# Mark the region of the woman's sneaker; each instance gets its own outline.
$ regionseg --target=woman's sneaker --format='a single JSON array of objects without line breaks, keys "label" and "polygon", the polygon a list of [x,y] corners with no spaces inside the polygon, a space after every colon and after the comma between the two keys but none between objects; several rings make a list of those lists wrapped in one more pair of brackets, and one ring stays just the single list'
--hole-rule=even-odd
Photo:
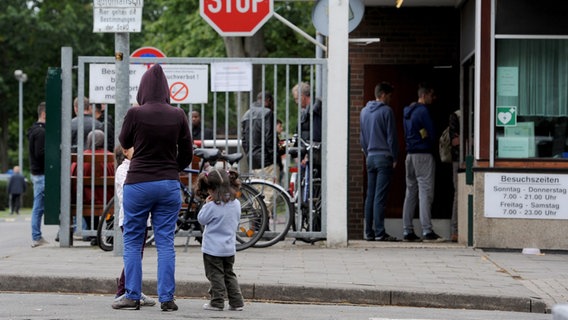
[{"label": "woman's sneaker", "polygon": [[134,300],[127,298],[125,294],[115,299],[112,305],[113,310],[114,309],[130,309],[139,310],[140,308],[140,301],[138,300]]},{"label": "woman's sneaker", "polygon": [[178,309],[178,307],[173,300],[172,301],[164,302],[161,303],[161,310],[164,311],[177,311]]}]

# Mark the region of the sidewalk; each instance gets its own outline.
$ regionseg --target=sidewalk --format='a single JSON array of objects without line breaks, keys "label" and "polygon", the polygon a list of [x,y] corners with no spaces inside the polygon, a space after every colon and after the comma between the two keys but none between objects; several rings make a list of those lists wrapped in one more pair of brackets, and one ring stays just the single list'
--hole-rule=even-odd
[{"label": "sidewalk", "polygon": [[[566,303],[568,299],[568,252],[548,253],[541,255],[524,255],[520,252],[495,252],[478,250],[451,243],[391,243],[351,241],[348,248],[325,248],[322,243],[312,245],[288,240],[269,248],[251,248],[237,253],[235,267],[245,299],[254,300],[413,306],[424,307],[478,309],[546,313],[557,303]],[[122,268],[122,258],[81,241],[75,241],[73,248],[61,248],[47,236],[52,244],[32,249],[27,243],[0,250],[0,291],[78,292],[104,294],[114,294],[117,278]],[[176,241],[177,257],[176,267],[177,297],[205,297],[209,285],[204,275],[200,248],[192,238],[187,251],[184,245],[185,239],[177,237]],[[150,246],[144,252],[144,293],[152,295],[156,294],[156,249]]]}]

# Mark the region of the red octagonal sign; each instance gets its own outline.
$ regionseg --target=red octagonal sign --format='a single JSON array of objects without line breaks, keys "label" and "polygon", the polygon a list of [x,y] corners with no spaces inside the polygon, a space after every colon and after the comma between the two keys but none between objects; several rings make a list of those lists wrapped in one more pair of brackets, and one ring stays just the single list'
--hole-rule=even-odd
[{"label": "red octagonal sign", "polygon": [[200,15],[222,36],[253,36],[273,14],[273,0],[200,0]]}]

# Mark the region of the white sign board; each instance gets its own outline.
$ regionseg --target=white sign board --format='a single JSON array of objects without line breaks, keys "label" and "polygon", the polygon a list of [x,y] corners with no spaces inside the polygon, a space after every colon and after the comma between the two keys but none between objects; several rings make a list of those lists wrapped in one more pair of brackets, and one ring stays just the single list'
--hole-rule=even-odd
[{"label": "white sign board", "polygon": [[121,33],[130,32],[141,32],[143,0],[94,0],[93,7],[93,32]]},{"label": "white sign board", "polygon": [[218,62],[214,63],[211,63],[211,92],[245,92],[252,91],[252,64],[249,62]]},{"label": "white sign board", "polygon": [[568,175],[558,174],[545,174],[541,173],[537,174],[521,173],[485,173],[484,208],[485,217],[490,218],[511,218],[534,219],[557,219],[568,220]]},{"label": "white sign board", "polygon": [[166,76],[170,90],[170,99],[171,104],[208,103],[208,65],[179,65],[161,64],[162,68]]},{"label": "white sign board", "polygon": [[[170,100],[171,104],[207,103],[208,99],[208,65],[167,65],[163,64],[162,68],[167,78],[170,91]],[[93,103],[100,103],[115,104],[115,99],[116,85],[115,64],[89,64],[89,100]],[[129,79],[129,101],[131,104],[136,103],[136,97],[142,75],[146,72],[147,68],[144,64],[130,64]]]}]

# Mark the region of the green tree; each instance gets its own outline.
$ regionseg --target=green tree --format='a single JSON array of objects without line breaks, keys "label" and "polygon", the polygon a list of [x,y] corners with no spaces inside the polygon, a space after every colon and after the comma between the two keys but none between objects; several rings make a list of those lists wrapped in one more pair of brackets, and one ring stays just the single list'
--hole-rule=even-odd
[{"label": "green tree", "polygon": [[[28,80],[24,85],[24,134],[37,118],[36,106],[45,99],[45,80],[48,67],[60,66],[61,46],[72,47],[74,56],[114,56],[114,33],[93,33],[93,0],[1,0],[0,5],[0,84],[0,118],[0,171],[4,172],[17,163],[18,137],[18,83],[14,77],[14,71],[21,68],[28,76]],[[255,57],[314,57],[314,46],[274,18],[270,19],[254,37],[222,38],[199,16],[199,1],[175,0],[144,1],[142,32],[130,34],[130,47],[152,46],[160,48],[169,57],[232,57],[236,56]],[[300,1],[275,1],[275,11],[295,24],[309,34],[315,34],[310,17],[313,3]],[[27,138],[24,136],[24,169],[28,168],[27,155]]]},{"label": "green tree", "polygon": [[[0,166],[3,172],[17,162],[18,136],[18,84],[13,74],[14,70],[21,69],[28,75],[28,80],[24,85],[24,133],[37,118],[37,105],[45,99],[45,80],[48,67],[60,66],[61,47],[66,46],[72,47],[75,55],[113,55],[113,38],[109,35],[92,33],[92,0],[38,0],[32,1],[10,0],[1,0],[0,5],[0,52],[3,56],[0,73],[0,120]],[[23,167],[29,167],[26,160]],[[25,144],[28,138],[24,138]]]}]

